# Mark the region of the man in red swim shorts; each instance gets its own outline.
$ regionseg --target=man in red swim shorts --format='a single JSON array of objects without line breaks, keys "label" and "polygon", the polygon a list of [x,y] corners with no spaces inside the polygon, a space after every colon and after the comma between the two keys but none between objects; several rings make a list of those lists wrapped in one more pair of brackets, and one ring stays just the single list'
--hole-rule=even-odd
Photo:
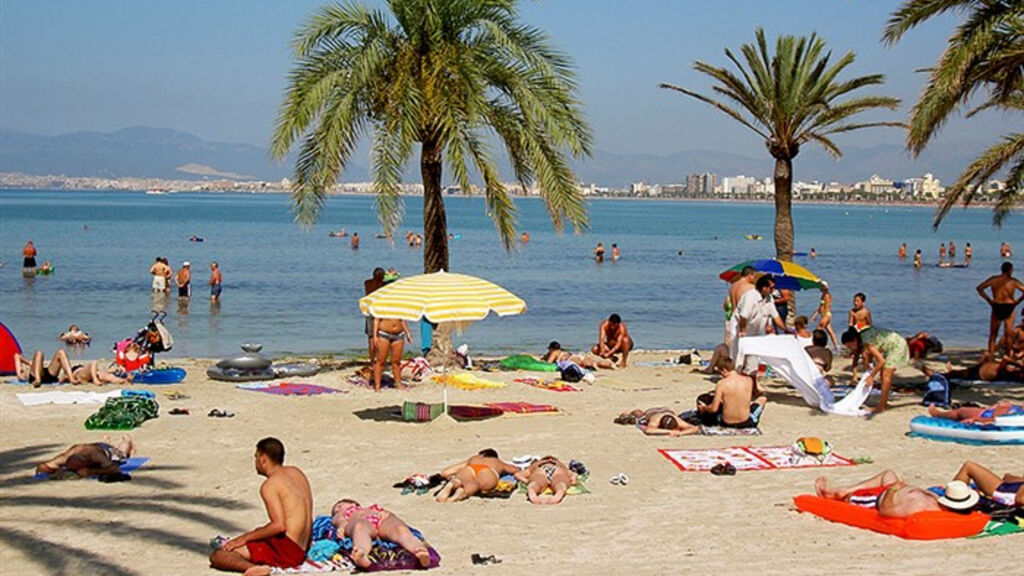
[{"label": "man in red swim shorts", "polygon": [[284,446],[277,438],[265,438],[256,445],[255,464],[257,473],[267,478],[259,490],[269,517],[267,524],[227,541],[211,554],[210,561],[212,567],[227,571],[244,572],[246,576],[268,575],[274,567],[287,568],[299,566],[304,562],[311,535],[312,525],[312,497],[309,483],[303,472],[297,467],[284,465]]}]

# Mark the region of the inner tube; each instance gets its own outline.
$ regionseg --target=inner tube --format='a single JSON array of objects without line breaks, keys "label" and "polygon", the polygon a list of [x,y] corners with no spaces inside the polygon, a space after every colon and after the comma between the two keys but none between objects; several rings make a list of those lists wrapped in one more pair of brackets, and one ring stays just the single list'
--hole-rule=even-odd
[{"label": "inner tube", "polygon": [[216,367],[224,369],[249,370],[264,370],[270,368],[272,363],[270,359],[254,354],[245,354],[218,361]]},{"label": "inner tube", "polygon": [[243,370],[235,368],[215,366],[211,366],[206,372],[208,377],[215,380],[224,381],[238,382],[270,380],[276,377],[274,370],[267,368],[261,369]]},{"label": "inner tube", "polygon": [[159,385],[180,383],[185,379],[187,372],[181,368],[164,368],[162,369],[155,369],[135,372],[132,379],[133,384]]}]

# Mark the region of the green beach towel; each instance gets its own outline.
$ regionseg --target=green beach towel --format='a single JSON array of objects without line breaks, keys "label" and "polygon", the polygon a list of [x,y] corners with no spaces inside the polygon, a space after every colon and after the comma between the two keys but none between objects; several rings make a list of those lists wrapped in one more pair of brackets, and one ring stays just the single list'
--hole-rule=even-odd
[{"label": "green beach towel", "polygon": [[507,370],[521,370],[543,372],[558,372],[557,364],[551,363],[543,362],[529,355],[521,354],[507,357],[500,361],[500,368]]}]

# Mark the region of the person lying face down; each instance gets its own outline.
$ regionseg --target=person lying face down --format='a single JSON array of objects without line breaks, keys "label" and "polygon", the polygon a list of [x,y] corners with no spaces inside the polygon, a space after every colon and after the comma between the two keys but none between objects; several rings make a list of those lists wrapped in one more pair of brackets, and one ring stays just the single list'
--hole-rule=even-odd
[{"label": "person lying face down", "polygon": [[494,490],[497,486],[502,475],[513,475],[518,472],[519,468],[500,459],[496,451],[488,448],[483,450],[464,461],[448,467],[441,471],[440,475],[450,481],[443,487],[436,498],[437,502],[454,502],[464,500],[479,493],[484,493]]},{"label": "person lying face down", "polygon": [[637,409],[629,412],[621,413],[614,422],[622,424],[635,424],[647,435],[659,435],[678,436],[695,434],[700,431],[699,427],[691,424],[682,419],[670,408],[653,408],[645,410]]},{"label": "person lying face down", "polygon": [[[577,475],[568,468],[565,464],[555,457],[548,455],[534,462],[527,468],[516,473],[516,479],[527,484],[528,492],[527,498],[531,503],[552,505],[560,503],[566,495],[569,487],[577,483]],[[552,497],[546,498],[541,496],[549,487],[553,493]]]},{"label": "person lying face down", "polygon": [[352,561],[361,568],[366,569],[372,565],[369,556],[373,539],[384,539],[395,543],[416,557],[421,567],[426,568],[430,566],[430,554],[424,542],[414,535],[403,520],[391,512],[375,504],[365,507],[350,499],[341,499],[332,506],[332,523],[336,529],[338,537],[348,537],[352,539],[353,549],[351,556]]}]

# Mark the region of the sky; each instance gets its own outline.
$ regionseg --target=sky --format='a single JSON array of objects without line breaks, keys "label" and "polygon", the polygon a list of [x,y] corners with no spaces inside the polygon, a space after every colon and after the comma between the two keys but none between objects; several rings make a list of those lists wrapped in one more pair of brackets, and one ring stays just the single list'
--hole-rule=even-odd
[{"label": "sky", "polygon": [[[267,148],[292,62],[288,43],[304,19],[323,2],[306,0],[176,0],[172,2],[38,0],[18,2],[0,1],[0,128],[52,135],[83,130],[107,132],[130,126],[155,126],[187,131],[209,141],[247,143]],[[622,154],[668,154],[683,150],[721,150],[753,156],[763,154],[763,145],[753,133],[696,100],[656,87],[664,81],[708,93],[709,80],[691,69],[696,59],[720,66],[729,65],[722,50],[754,41],[754,28],[761,25],[771,39],[780,34],[807,35],[816,31],[837,55],[852,50],[858,57],[845,76],[885,73],[887,84],[862,91],[899,97],[905,101],[900,111],[872,114],[871,119],[904,120],[926,78],[921,69],[936,61],[957,21],[956,15],[939,18],[911,31],[896,47],[886,48],[878,41],[887,18],[899,3],[887,0],[546,0],[521,2],[521,18],[549,33],[552,44],[575,60],[585,112],[595,132],[595,148]],[[1023,124],[1018,116],[988,113],[967,121],[953,120],[939,135],[945,141],[988,141]],[[903,143],[901,129],[872,129],[839,137],[840,147]]]}]

